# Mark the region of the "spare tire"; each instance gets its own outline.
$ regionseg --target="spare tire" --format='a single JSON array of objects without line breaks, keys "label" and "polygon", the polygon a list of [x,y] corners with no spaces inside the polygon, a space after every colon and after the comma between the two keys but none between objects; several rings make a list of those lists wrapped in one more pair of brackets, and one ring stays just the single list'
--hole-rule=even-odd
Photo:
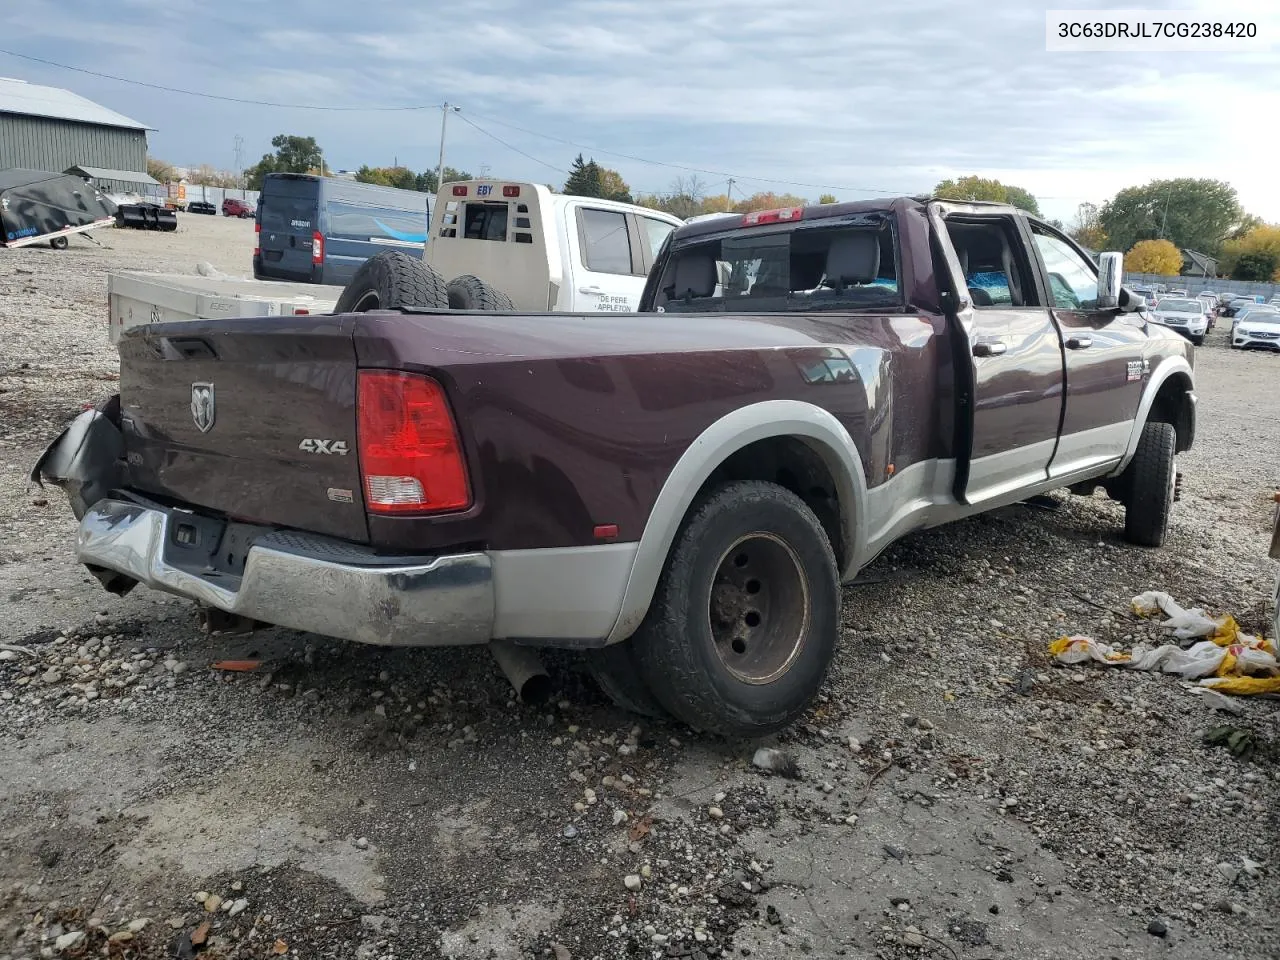
[{"label": "spare tire", "polygon": [[449,282],[447,287],[448,297],[448,304],[451,309],[487,311],[515,311],[515,305],[507,295],[472,275],[462,275]]},{"label": "spare tire", "polygon": [[398,251],[387,251],[375,255],[364,262],[344,289],[335,306],[334,312],[338,314],[385,309],[389,310],[405,308],[446,309],[450,306],[446,283],[432,268],[421,260]]}]

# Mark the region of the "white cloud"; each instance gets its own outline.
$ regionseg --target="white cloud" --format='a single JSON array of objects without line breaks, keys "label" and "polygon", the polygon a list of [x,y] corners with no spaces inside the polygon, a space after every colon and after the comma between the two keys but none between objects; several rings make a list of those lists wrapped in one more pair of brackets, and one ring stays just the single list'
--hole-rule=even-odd
[{"label": "white cloud", "polygon": [[[1253,130],[1267,145],[1280,66],[1263,54],[1049,54],[1044,49],[1044,10],[1016,0],[989,0],[978,7],[928,0],[873,7],[837,0],[781,5],[771,0],[570,0],[532,4],[511,0],[472,0],[445,10],[313,0],[304,19],[284,5],[228,0],[215,8],[189,0],[133,0],[69,18],[48,0],[0,11],[0,30],[35,55],[150,82],[251,99],[351,106],[461,103],[467,117],[524,153],[566,169],[579,148],[497,124],[497,120],[588,146],[639,189],[661,188],[680,171],[612,156],[605,150],[738,175],[740,189],[787,189],[815,195],[822,189],[749,180],[760,176],[825,186],[852,200],[863,187],[920,193],[947,175],[991,174],[1033,190],[1049,215],[1068,218],[1080,200],[1104,201],[1114,190],[1159,176],[1211,176],[1235,183],[1247,208],[1280,221],[1280,196],[1273,191],[1269,150],[1244,150],[1241,135]],[[315,133],[336,165],[402,161],[419,168],[435,165],[439,113],[285,111],[185,98],[0,58],[0,72],[63,85],[162,127],[152,141],[156,154],[191,163],[228,156],[232,135],[243,134],[251,161],[277,132]],[[546,181],[561,177],[463,123],[452,123],[447,160],[473,170],[483,162],[502,175]],[[1271,0],[1196,1],[1206,16],[1269,14]],[[165,57],[141,55],[154,44],[156,22],[164,23]],[[1186,0],[1143,0],[1151,9],[1186,7]]]}]

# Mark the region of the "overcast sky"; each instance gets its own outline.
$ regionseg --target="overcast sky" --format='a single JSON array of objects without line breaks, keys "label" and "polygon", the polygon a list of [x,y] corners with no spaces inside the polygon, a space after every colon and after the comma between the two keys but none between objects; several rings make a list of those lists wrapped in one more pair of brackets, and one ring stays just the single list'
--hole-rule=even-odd
[{"label": "overcast sky", "polygon": [[[710,192],[723,192],[727,175],[736,177],[735,192],[790,191],[815,199],[824,189],[844,199],[928,191],[942,177],[975,173],[1023,186],[1039,197],[1046,215],[1069,221],[1080,201],[1103,202],[1118,189],[1159,177],[1212,176],[1234,184],[1247,210],[1280,222],[1274,154],[1280,63],[1275,53],[1047,53],[1044,6],[1017,0],[901,0],[888,4],[846,0],[468,0],[447,4],[401,0],[310,0],[306,3],[229,0],[6,0],[0,7],[0,47],[138,81],[245,99],[362,108],[339,112],[232,104],[109,81],[0,55],[0,75],[69,88],[155,128],[150,153],[176,164],[233,167],[235,135],[243,136],[245,165],[256,162],[277,132],[315,135],[334,169],[399,162],[415,169],[434,168],[439,147],[440,110],[372,110],[452,101],[464,109],[449,121],[446,164],[495,176],[560,184],[578,148],[620,171],[635,192],[662,191],[684,170],[647,161],[701,169]],[[1234,10],[1280,34],[1280,3],[1264,0],[1117,3],[1059,0],[1052,7],[1203,9],[1219,16]]]}]

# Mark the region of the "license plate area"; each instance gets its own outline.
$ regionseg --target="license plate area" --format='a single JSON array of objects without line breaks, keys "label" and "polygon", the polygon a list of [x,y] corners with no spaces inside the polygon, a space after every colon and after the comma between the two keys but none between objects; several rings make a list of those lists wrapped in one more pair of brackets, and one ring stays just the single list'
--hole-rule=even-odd
[{"label": "license plate area", "polygon": [[230,521],[175,509],[170,514],[168,539],[165,546],[165,562],[198,576],[238,578],[243,575],[249,549],[257,539],[272,530],[269,526]]}]

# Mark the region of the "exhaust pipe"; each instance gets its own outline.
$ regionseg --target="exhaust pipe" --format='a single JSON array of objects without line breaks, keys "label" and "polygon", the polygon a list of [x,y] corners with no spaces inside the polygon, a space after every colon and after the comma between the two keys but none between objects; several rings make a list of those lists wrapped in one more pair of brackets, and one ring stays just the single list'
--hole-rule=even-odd
[{"label": "exhaust pipe", "polygon": [[532,648],[519,646],[507,640],[495,640],[490,643],[489,647],[501,670],[517,692],[522,702],[537,704],[548,699],[552,691],[551,681],[539,657]]}]

